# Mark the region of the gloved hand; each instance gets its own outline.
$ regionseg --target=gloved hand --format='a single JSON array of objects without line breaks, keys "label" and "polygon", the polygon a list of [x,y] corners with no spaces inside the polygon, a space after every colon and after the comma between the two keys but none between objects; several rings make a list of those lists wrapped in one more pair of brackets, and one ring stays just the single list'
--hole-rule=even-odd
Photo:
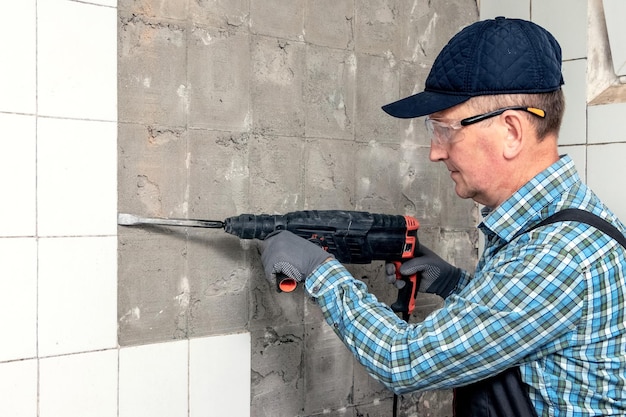
[{"label": "gloved hand", "polygon": [[288,231],[282,231],[265,239],[261,245],[261,259],[264,266],[266,278],[270,281],[271,285],[275,285],[277,274],[283,274],[299,282],[303,282],[315,269],[325,261],[333,256],[317,245]]},{"label": "gloved hand", "polygon": [[[418,292],[433,293],[445,298],[450,294],[457,284],[461,276],[461,270],[448,263],[441,258],[425,246],[420,245],[420,251],[422,255],[411,259],[403,263],[400,267],[400,274],[404,276],[409,276],[419,272],[421,276]],[[386,266],[386,274],[389,282],[396,282],[395,274],[396,270],[394,263],[388,263]]]}]

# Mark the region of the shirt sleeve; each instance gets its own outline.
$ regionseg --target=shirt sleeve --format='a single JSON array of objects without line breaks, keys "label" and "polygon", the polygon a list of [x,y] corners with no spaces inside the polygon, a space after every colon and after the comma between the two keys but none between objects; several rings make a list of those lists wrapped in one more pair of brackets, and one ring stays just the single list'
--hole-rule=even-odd
[{"label": "shirt sleeve", "polygon": [[[306,289],[319,305],[327,322],[374,378],[396,393],[446,388],[464,385],[494,374],[517,364],[550,341],[568,332],[579,318],[583,288],[580,280],[566,279],[565,275],[571,274],[574,261],[563,262],[568,265],[553,275],[541,274],[536,262],[524,267],[524,260],[497,266],[498,273],[489,270],[472,278],[467,274],[463,275],[464,285],[446,299],[443,308],[433,312],[421,323],[409,324],[400,319],[387,305],[379,302],[373,294],[368,293],[366,285],[352,277],[337,260],[329,260],[319,267],[306,281]],[[543,260],[552,259],[551,255],[544,254]]]}]

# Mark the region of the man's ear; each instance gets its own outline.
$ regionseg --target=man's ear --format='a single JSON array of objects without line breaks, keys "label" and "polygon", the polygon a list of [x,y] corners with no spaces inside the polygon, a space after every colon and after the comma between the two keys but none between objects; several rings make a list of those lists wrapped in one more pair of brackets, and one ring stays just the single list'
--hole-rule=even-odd
[{"label": "man's ear", "polygon": [[506,135],[504,139],[503,156],[507,159],[513,159],[522,151],[524,144],[524,131],[528,128],[528,124],[522,117],[519,112],[510,110],[504,113],[502,118],[506,131]]}]

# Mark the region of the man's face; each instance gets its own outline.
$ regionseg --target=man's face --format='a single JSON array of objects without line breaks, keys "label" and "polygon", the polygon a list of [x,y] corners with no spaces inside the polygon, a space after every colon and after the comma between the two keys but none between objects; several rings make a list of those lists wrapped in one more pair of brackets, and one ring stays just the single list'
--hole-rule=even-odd
[{"label": "man's face", "polygon": [[499,203],[499,196],[498,189],[503,178],[498,177],[503,173],[502,168],[501,135],[497,120],[490,120],[466,126],[460,126],[459,120],[475,115],[466,103],[465,103],[428,116],[430,117],[433,134],[430,151],[430,159],[435,162],[440,161],[445,164],[455,185],[455,192],[462,198],[470,198],[479,203],[492,207]]}]

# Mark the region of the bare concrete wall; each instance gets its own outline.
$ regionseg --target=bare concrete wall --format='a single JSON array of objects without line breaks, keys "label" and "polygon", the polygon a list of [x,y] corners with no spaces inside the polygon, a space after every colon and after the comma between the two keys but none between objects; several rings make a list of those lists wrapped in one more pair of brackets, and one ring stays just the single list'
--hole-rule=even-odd
[{"label": "bare concrete wall", "polygon": [[[379,106],[420,89],[436,54],[455,32],[478,18],[474,0],[427,1],[379,0],[119,0],[118,90],[119,118],[119,211],[154,216],[221,219],[245,212],[275,214],[304,209],[350,209],[413,215],[421,221],[420,240],[462,267],[472,268],[476,260],[476,208],[472,202],[458,200],[444,166],[428,162],[428,144],[421,120],[403,121],[385,116]],[[301,290],[289,295],[275,293],[263,279],[256,242],[241,241],[218,230],[154,229],[120,229],[118,292],[119,343],[123,346],[245,331],[252,333],[251,416],[335,415],[340,416],[391,415],[391,394],[367,375],[323,321],[317,308],[306,300]],[[445,391],[404,397],[402,415],[449,416],[450,396]],[[396,294],[381,278],[382,262],[366,266],[349,266],[383,301],[392,302]],[[440,301],[421,296],[417,321]]]}]

